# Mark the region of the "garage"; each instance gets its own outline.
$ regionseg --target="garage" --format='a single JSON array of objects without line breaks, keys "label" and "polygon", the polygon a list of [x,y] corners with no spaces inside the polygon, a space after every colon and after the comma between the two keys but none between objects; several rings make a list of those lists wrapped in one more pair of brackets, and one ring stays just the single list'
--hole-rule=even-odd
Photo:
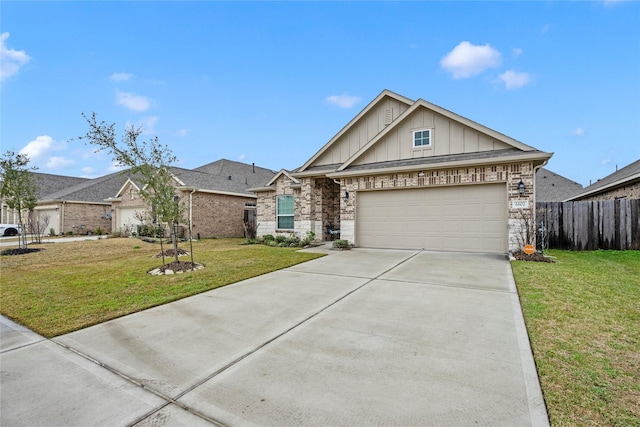
[{"label": "garage", "polygon": [[60,224],[59,211],[58,207],[54,206],[45,206],[43,207],[37,207],[34,209],[36,216],[36,220],[40,222],[45,227],[41,230],[44,235],[50,234],[51,230],[53,230],[53,234],[56,235],[60,234]]},{"label": "garage", "polygon": [[125,207],[117,209],[117,220],[116,225],[117,227],[115,231],[126,233],[135,231],[134,226],[140,224],[140,220],[136,217],[138,216],[138,212],[142,213],[146,210],[142,207]]},{"label": "garage", "polygon": [[505,183],[410,189],[400,189],[358,192],[357,197],[356,228],[356,244],[361,247],[382,248],[438,250],[454,251],[507,253],[507,192]]}]

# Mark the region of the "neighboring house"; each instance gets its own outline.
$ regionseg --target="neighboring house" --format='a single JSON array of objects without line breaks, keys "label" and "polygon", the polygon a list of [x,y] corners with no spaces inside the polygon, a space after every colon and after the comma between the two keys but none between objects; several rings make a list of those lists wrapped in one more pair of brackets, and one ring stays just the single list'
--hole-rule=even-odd
[{"label": "neighboring house", "polygon": [[[35,172],[31,172],[35,178],[38,192],[37,197],[40,199],[47,194],[52,193],[89,180],[86,178],[81,178],[64,176],[41,173]],[[0,223],[18,223],[18,215],[16,210],[10,209],[8,207],[3,201],[0,201]],[[27,221],[28,212],[24,212],[23,221]]]},{"label": "neighboring house", "polygon": [[[39,195],[38,203],[33,212],[32,220],[47,217],[48,223],[45,234],[50,230],[55,234],[89,234],[101,230],[106,233],[111,231],[111,203],[105,200],[119,190],[130,175],[127,171],[113,173],[96,179],[86,179],[76,178],[80,181],[74,185],[70,185],[49,193]],[[44,181],[58,181],[62,183],[66,177],[61,177],[54,175],[48,175]],[[48,190],[52,189],[49,184],[44,182],[43,189]]]},{"label": "neighboring house", "polygon": [[341,238],[361,247],[395,248],[505,253],[517,248],[523,224],[534,216],[535,171],[553,156],[421,99],[415,101],[389,91],[384,90],[316,153],[300,167],[293,171],[280,171],[266,186],[250,189],[258,194],[258,234],[306,233],[312,230],[318,238],[329,239],[329,228],[340,230]]},{"label": "neighboring house", "polygon": [[[184,228],[186,233],[192,232],[193,237],[235,237],[244,235],[245,222],[255,219],[256,195],[246,189],[273,177],[274,171],[246,164],[223,159],[192,170],[175,167],[169,167],[174,179],[176,190],[186,208]],[[113,231],[126,232],[135,231],[135,226],[150,222],[149,208],[139,195],[140,182],[133,178],[127,180],[114,197],[107,199],[112,205],[114,215]]]},{"label": "neighboring house", "polygon": [[536,202],[561,202],[583,191],[583,186],[575,181],[572,181],[545,168],[539,168],[536,173],[536,185],[535,196]]},{"label": "neighboring house", "polygon": [[567,201],[592,200],[612,200],[624,198],[631,199],[640,199],[640,159],[609,175],[588,186],[580,193],[571,197],[567,198]]}]

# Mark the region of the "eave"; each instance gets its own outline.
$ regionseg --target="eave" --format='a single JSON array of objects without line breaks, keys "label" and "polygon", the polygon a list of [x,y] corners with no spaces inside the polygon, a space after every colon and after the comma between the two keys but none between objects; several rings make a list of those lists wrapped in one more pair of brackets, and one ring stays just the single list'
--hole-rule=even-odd
[{"label": "eave", "polygon": [[335,179],[349,177],[369,175],[380,175],[384,174],[417,171],[448,169],[490,165],[507,164],[532,161],[536,166],[545,164],[554,153],[538,152],[525,152],[513,156],[493,157],[480,158],[460,160],[429,162],[430,158],[424,158],[425,162],[417,162],[412,164],[396,166],[363,168],[342,170],[327,174],[326,177]]}]

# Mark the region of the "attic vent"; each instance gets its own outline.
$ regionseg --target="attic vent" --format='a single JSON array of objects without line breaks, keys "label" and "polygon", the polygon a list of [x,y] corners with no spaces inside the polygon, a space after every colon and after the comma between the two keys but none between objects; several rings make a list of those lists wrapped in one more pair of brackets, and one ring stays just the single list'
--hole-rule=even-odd
[{"label": "attic vent", "polygon": [[392,109],[389,109],[385,110],[384,120],[384,124],[385,126],[390,124],[392,122],[393,118],[393,111]]}]

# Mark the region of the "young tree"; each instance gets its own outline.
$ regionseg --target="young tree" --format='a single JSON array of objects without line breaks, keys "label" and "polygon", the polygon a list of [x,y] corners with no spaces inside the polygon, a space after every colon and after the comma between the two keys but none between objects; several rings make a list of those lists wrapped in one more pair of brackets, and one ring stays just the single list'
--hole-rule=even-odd
[{"label": "young tree", "polygon": [[28,164],[30,160],[26,154],[22,154],[11,151],[7,151],[0,160],[0,197],[7,205],[11,209],[18,211],[18,221],[21,229],[20,242],[19,248],[27,249],[26,228],[22,216],[24,210],[33,210],[37,202],[37,185],[35,177],[31,172],[35,167],[29,168]]},{"label": "young tree", "polygon": [[103,121],[98,122],[95,112],[89,117],[82,113],[89,126],[89,130],[84,136],[78,137],[96,146],[98,151],[105,150],[111,154],[114,161],[123,166],[129,167],[132,173],[140,177],[142,187],[139,193],[152,209],[151,216],[158,222],[167,222],[170,226],[170,234],[172,239],[175,255],[175,261],[179,263],[177,245],[177,226],[183,219],[185,208],[176,192],[173,182],[173,177],[168,167],[177,160],[169,148],[165,145],[160,145],[157,137],[145,141],[139,139],[143,128],[132,125],[127,127],[121,141],[117,141],[115,129],[115,123],[107,124]]}]

